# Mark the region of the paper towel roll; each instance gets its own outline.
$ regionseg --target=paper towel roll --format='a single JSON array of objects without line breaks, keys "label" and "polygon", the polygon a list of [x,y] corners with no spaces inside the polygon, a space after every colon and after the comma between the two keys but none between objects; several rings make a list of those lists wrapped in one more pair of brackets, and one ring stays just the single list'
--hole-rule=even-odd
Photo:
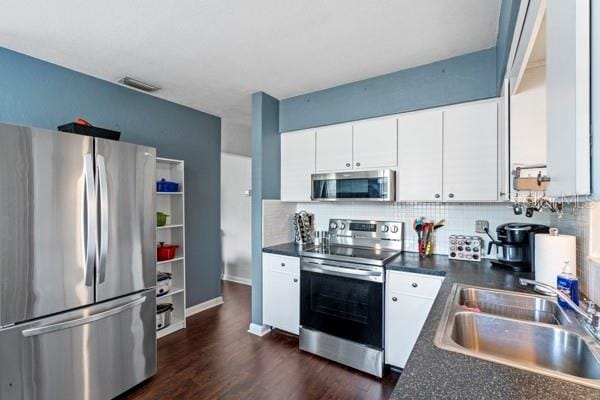
[{"label": "paper towel roll", "polygon": [[571,235],[551,234],[535,234],[535,280],[549,285],[556,288],[557,275],[566,272],[576,275],[576,237]]}]

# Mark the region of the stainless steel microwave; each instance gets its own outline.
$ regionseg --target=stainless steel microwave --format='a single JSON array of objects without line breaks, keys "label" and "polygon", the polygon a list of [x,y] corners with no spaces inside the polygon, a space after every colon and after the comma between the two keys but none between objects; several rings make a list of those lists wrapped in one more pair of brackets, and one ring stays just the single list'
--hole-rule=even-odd
[{"label": "stainless steel microwave", "polygon": [[311,199],[315,201],[395,201],[395,171],[391,170],[374,170],[372,171],[358,171],[334,173],[314,174],[311,175]]}]

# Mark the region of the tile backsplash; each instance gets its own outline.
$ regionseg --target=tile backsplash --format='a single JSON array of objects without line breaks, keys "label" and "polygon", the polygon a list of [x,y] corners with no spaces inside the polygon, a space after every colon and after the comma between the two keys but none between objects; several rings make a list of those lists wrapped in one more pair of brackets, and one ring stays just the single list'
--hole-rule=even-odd
[{"label": "tile backsplash", "polygon": [[511,204],[485,203],[406,203],[372,204],[357,202],[349,203],[298,203],[297,210],[305,210],[315,215],[316,225],[317,230],[327,230],[329,218],[368,219],[398,221],[404,222],[404,248],[408,251],[417,251],[417,236],[412,227],[413,218],[423,216],[433,221],[443,219],[447,220],[445,226],[437,231],[434,240],[433,253],[438,254],[448,254],[448,237],[453,234],[476,235],[481,236],[487,246],[489,239],[485,234],[479,234],[475,232],[475,220],[489,220],[490,231],[495,238],[496,226],[508,222],[524,222],[546,224],[550,224],[550,215],[546,213],[536,213],[533,218],[528,218],[523,215],[519,216],[514,215]]},{"label": "tile backsplash", "polygon": [[294,241],[292,226],[292,218],[296,210],[296,204],[284,202],[277,200],[263,200],[263,210],[262,241],[263,247]]},{"label": "tile backsplash", "polygon": [[555,213],[551,217],[551,224],[559,229],[560,233],[576,236],[577,261],[577,275],[580,281],[580,290],[598,304],[600,304],[600,266],[589,258],[595,255],[600,249],[594,247],[592,240],[594,236],[594,230],[598,231],[598,224],[600,224],[600,202],[584,202],[576,205],[568,205],[561,219]]},{"label": "tile backsplash", "polygon": [[558,227],[561,233],[575,235],[577,239],[577,274],[580,280],[581,291],[600,305],[600,202],[586,202],[578,204],[574,211],[571,205],[567,205],[562,218],[548,212],[535,213],[533,218],[514,215],[510,203],[404,203],[374,204],[359,202],[337,203],[287,203],[275,200],[263,201],[263,245],[268,246],[293,241],[292,224],[292,217],[295,212],[305,210],[315,215],[316,230],[327,230],[330,218],[368,219],[398,221],[405,222],[404,231],[405,235],[404,248],[408,251],[417,251],[417,237],[412,227],[412,219],[423,216],[431,220],[446,219],[446,226],[437,231],[434,241],[434,253],[444,255],[448,253],[448,237],[453,234],[478,235],[482,237],[487,246],[489,239],[485,234],[476,234],[475,229],[475,220],[489,220],[491,233],[495,236],[495,226],[508,222],[528,222]]}]

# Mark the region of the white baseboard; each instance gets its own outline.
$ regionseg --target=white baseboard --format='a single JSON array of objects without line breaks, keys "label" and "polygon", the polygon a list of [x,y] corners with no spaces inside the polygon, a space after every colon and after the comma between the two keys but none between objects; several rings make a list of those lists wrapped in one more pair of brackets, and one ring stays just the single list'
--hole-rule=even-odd
[{"label": "white baseboard", "polygon": [[209,300],[193,306],[187,308],[186,311],[186,317],[188,317],[195,314],[222,304],[224,303],[223,296],[219,296],[217,297]]},{"label": "white baseboard", "polygon": [[222,277],[222,280],[228,281],[245,285],[250,286],[252,286],[252,282],[251,279],[247,278],[239,277],[231,275],[224,274]]},{"label": "white baseboard", "polygon": [[266,325],[261,325],[253,323],[251,323],[249,327],[249,328],[248,332],[254,335],[261,337],[265,335],[271,331],[271,327]]}]

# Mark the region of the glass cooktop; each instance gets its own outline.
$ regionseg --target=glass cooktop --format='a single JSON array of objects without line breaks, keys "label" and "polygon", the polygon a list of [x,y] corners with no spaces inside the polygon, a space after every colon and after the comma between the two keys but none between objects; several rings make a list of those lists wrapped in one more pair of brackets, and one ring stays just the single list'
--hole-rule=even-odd
[{"label": "glass cooktop", "polygon": [[323,247],[309,248],[302,251],[302,256],[309,257],[338,260],[377,265],[384,265],[400,254],[400,251],[396,250],[392,250],[372,248],[334,245],[329,245],[331,246]]}]

